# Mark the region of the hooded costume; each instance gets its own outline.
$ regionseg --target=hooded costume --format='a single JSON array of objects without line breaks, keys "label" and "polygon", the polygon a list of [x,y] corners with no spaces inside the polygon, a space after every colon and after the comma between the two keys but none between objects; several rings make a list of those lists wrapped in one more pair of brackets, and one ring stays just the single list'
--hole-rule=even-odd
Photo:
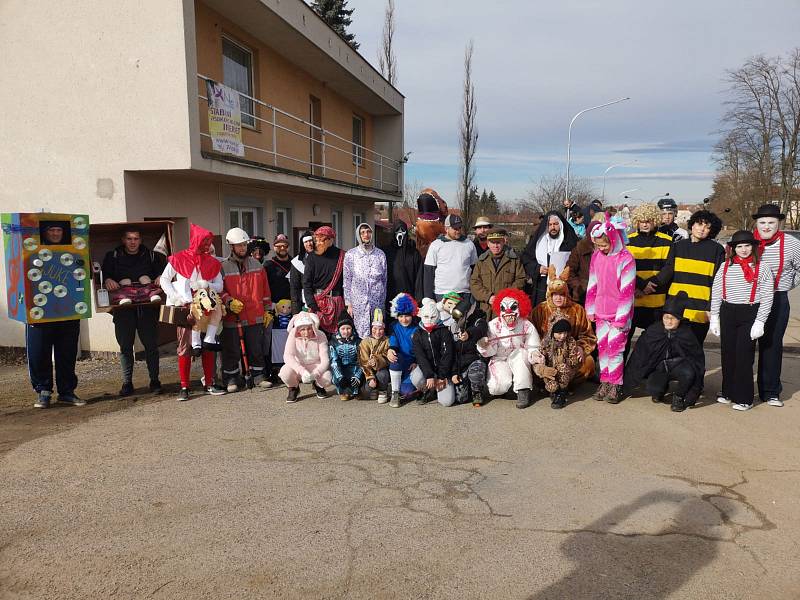
[{"label": "hooded costume", "polygon": [[[374,313],[369,336],[362,339],[358,348],[358,361],[364,373],[365,383],[363,389],[365,396],[369,397],[373,392],[369,385],[369,381],[375,380],[375,388],[379,391],[378,400],[380,404],[386,401],[386,389],[389,381],[388,362],[389,339],[385,336],[385,327],[382,309],[376,309]],[[380,337],[373,337],[373,329],[380,332]]]},{"label": "hooded costume", "polygon": [[370,336],[370,321],[375,309],[383,309],[386,298],[387,266],[386,256],[383,251],[374,245],[374,240],[368,244],[362,243],[360,234],[363,229],[373,230],[369,223],[361,223],[356,233],[359,244],[345,253],[343,271],[343,291],[345,304],[351,308],[356,331],[363,340]]},{"label": "hooded costume", "polygon": [[[554,323],[562,319],[568,321],[571,326],[570,335],[577,343],[583,353],[583,359],[575,375],[576,380],[581,381],[591,378],[595,371],[595,363],[591,353],[595,350],[597,343],[596,336],[583,307],[572,300],[566,282],[570,276],[568,267],[556,278],[555,269],[551,267],[548,272],[548,284],[546,300],[534,308],[530,319],[536,327],[541,338],[548,335]],[[551,298],[554,294],[562,295],[566,298],[562,307],[556,307]]]},{"label": "hooded costume", "polygon": [[[533,366],[534,373],[544,381],[545,388],[553,397],[555,409],[564,406],[555,406],[560,402],[561,392],[566,392],[569,385],[576,377],[577,372],[582,363],[582,356],[581,347],[570,333],[571,325],[566,319],[558,319],[550,330],[544,337],[539,350],[543,358],[543,362]],[[555,339],[554,333],[567,333],[564,340]]]},{"label": "hooded costume", "polygon": [[539,350],[540,338],[535,326],[527,319],[531,310],[530,299],[523,291],[516,289],[504,289],[495,295],[493,309],[498,316],[489,322],[487,335],[478,342],[477,348],[482,357],[489,358],[487,389],[490,395],[497,396],[505,394],[512,386],[518,397],[517,406],[522,409],[530,405],[530,391],[532,383],[531,364],[540,360]]},{"label": "hooded costume", "polygon": [[431,188],[425,188],[420,194],[417,200],[418,214],[415,229],[416,246],[423,261],[426,257],[430,244],[446,231],[442,223],[447,213],[447,205],[437,192]]},{"label": "hooded costume", "polygon": [[[301,382],[306,383],[314,383],[319,387],[323,388],[331,383],[330,365],[327,339],[325,335],[318,327],[319,321],[317,316],[308,312],[301,312],[293,317],[287,330],[288,334],[283,356],[284,364],[279,373],[280,379],[290,388],[297,388]],[[309,338],[300,337],[299,329],[305,326],[311,326],[311,334]]]},{"label": "hooded costume", "polygon": [[[529,241],[522,255],[522,262],[528,276],[532,281],[532,289],[531,298],[534,306],[545,300],[547,287],[547,274],[541,274],[540,267],[548,267],[553,263],[556,267],[557,271],[561,271],[566,264],[570,253],[577,245],[578,238],[573,228],[559,211],[551,211],[544,215],[538,228]],[[548,232],[548,223],[552,215],[559,219],[561,226],[558,234],[554,239]]]},{"label": "hooded costume", "polygon": [[305,249],[304,242],[309,239],[313,241],[313,231],[307,230],[301,235],[299,253],[291,261],[290,273],[289,274],[290,297],[292,304],[292,313],[297,314],[302,311],[305,306],[303,290],[302,278],[305,268],[304,261],[308,253]]},{"label": "hooded costume", "polygon": [[407,293],[414,297],[422,297],[421,287],[422,265],[423,260],[417,249],[415,241],[410,238],[408,227],[404,221],[400,220],[394,224],[392,241],[389,245],[383,248],[387,263],[387,303],[399,293]]},{"label": "hooded costume", "polygon": [[[440,390],[426,390],[425,395],[426,401],[435,392],[439,403],[443,406],[452,406],[455,402],[455,391],[451,380],[453,363],[453,336],[450,330],[439,321],[440,312],[435,301],[429,298],[424,298],[419,312],[421,320],[420,326],[415,331],[412,338],[414,353],[418,366],[422,373],[422,382],[429,379],[442,380],[446,381],[444,388]],[[422,391],[424,387],[417,385],[418,389]]]},{"label": "hooded costume", "polygon": [[660,401],[666,391],[670,381],[677,382],[673,400],[673,410],[678,411],[695,404],[702,389],[705,370],[705,360],[703,350],[693,333],[686,319],[682,318],[687,295],[682,291],[681,295],[668,299],[663,311],[680,319],[678,329],[668,330],[660,319],[647,328],[638,339],[625,368],[625,382],[623,395],[627,395],[643,382],[647,381],[647,391],[655,401]]},{"label": "hooded costume", "polygon": [[[634,258],[624,246],[621,233],[613,223],[606,217],[605,221],[597,224],[590,228],[590,236],[595,239],[605,236],[611,246],[608,255],[596,249],[591,258],[586,299],[586,312],[590,321],[596,322],[601,384],[621,385],[623,380],[624,364],[623,355],[632,318],[636,271]],[[614,389],[615,394],[620,390]]]},{"label": "hooded costume", "polygon": [[[208,240],[213,239],[213,234],[208,230],[194,224],[190,224],[190,243],[188,248],[170,256],[160,279],[160,285],[167,297],[167,306],[185,306],[191,304],[193,299],[193,290],[209,288],[218,294],[222,292],[223,286],[220,262],[206,251],[201,251],[201,246]],[[191,364],[191,346],[199,345],[199,336],[187,329],[177,327],[180,383],[182,388],[188,389],[189,385]],[[202,361],[206,385],[211,386],[214,380],[215,364],[214,352],[202,351]],[[207,331],[206,338],[212,340],[216,332],[216,325],[213,331]]]}]

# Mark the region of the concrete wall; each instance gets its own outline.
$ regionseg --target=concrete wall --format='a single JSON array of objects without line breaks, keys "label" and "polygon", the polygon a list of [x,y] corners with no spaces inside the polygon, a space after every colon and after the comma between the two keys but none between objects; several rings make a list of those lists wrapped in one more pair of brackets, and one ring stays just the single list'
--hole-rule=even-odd
[{"label": "concrete wall", "polygon": [[[123,169],[187,168],[191,165],[184,23],[188,2],[155,0],[131,2],[109,2],[105,0],[73,0],[59,3],[48,0],[3,0],[0,6],[0,68],[3,143],[0,147],[0,208],[9,212],[42,210],[64,212],[89,213],[93,222],[123,221],[126,216]],[[4,295],[0,303],[0,335],[3,345],[24,345],[24,328],[7,320]],[[0,275],[0,286],[5,285],[5,272]]]},{"label": "concrete wall", "polygon": [[[356,183],[355,168],[351,153],[352,119],[354,114],[364,119],[366,136],[364,146],[374,148],[374,128],[372,115],[332,91],[322,82],[288,61],[263,41],[252,36],[237,25],[201,2],[195,2],[196,15],[197,67],[199,73],[222,82],[222,41],[223,35],[253,52],[254,97],[306,121],[310,120],[310,95],[319,98],[321,105],[321,126],[344,139],[327,138],[326,142],[344,150],[326,149],[325,165],[333,168],[325,171],[326,177],[352,183]],[[302,136],[310,136],[309,126],[277,113],[276,144],[279,153],[299,160],[280,157],[274,164],[272,154],[246,149],[246,159],[297,171],[311,173],[310,165],[302,163],[310,161],[310,141]],[[269,122],[257,121],[255,130],[243,127],[243,140],[246,145],[269,151],[273,151],[272,111],[256,105],[256,116]],[[363,178],[379,178],[374,164],[365,160],[358,171],[359,184],[377,187],[377,182],[369,182]],[[199,122],[201,133],[208,133],[207,103],[200,99]],[[384,143],[387,156],[395,156],[401,143],[391,145]],[[200,146],[207,151],[211,151],[211,140],[203,137]],[[205,82],[198,80],[198,92],[205,95]],[[374,161],[377,157],[366,151],[366,158]]]}]

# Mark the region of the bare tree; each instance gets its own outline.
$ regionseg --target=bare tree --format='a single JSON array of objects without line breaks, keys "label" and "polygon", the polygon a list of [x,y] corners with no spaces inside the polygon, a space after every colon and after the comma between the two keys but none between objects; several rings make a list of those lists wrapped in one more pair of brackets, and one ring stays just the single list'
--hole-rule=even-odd
[{"label": "bare tree", "polygon": [[730,97],[726,104],[728,108],[723,118],[722,140],[718,143],[715,157],[717,161],[719,184],[715,186],[715,201],[725,204],[744,201],[742,183],[747,182],[749,202],[776,201],[789,218],[789,222],[796,227],[800,219],[797,188],[800,178],[798,167],[800,136],[800,48],[796,48],[785,57],[773,58],[757,56],[750,59],[741,67],[727,73]]},{"label": "bare tree", "polygon": [[381,46],[378,52],[378,62],[380,71],[390,84],[395,85],[397,80],[397,63],[396,56],[393,49],[393,41],[395,30],[395,5],[394,0],[387,0],[384,19]]},{"label": "bare tree", "polygon": [[[563,210],[563,200],[565,196],[566,178],[562,173],[551,176],[542,176],[535,189],[528,190],[528,198],[519,204],[520,209],[540,213],[544,213],[554,210]],[[588,179],[570,177],[570,198],[581,206],[585,206],[594,200],[598,199],[599,195]]]},{"label": "bare tree", "polygon": [[405,207],[416,207],[416,202],[419,195],[424,187],[422,183],[417,179],[410,182],[406,181],[404,184],[402,206]]},{"label": "bare tree", "polygon": [[462,217],[465,223],[471,223],[474,210],[473,204],[475,200],[470,192],[475,178],[474,158],[476,151],[478,139],[478,132],[476,121],[477,105],[474,86],[472,79],[472,62],[474,45],[471,39],[465,49],[464,61],[463,102],[459,130],[459,140],[460,162],[458,201],[462,212]]}]

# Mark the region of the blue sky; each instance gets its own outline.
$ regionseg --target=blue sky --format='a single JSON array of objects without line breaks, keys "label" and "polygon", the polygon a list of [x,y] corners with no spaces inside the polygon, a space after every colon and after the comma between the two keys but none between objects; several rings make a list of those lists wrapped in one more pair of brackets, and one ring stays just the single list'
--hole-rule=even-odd
[{"label": "blue sky", "polygon": [[[724,73],[755,54],[780,55],[800,44],[800,3],[796,0],[743,1],[700,0],[649,1],[601,0],[546,2],[539,0],[500,0],[496,2],[397,0],[397,29],[395,43],[399,69],[398,89],[406,96],[405,147],[412,152],[405,179],[435,188],[454,205],[458,173],[457,133],[465,45],[472,36],[475,46],[473,70],[478,104],[477,186],[494,189],[502,200],[524,197],[541,177],[565,171],[568,122],[578,110],[629,95],[630,101],[582,115],[573,126],[572,173],[590,178],[600,190],[603,172],[609,165],[637,160],[633,166],[613,169],[609,174],[606,195],[610,202],[625,190],[640,188],[629,195],[646,200],[669,191],[680,202],[696,202],[710,194],[714,168],[711,153],[724,108]],[[362,54],[375,65],[384,11],[384,0],[349,0],[349,6],[355,9],[351,31],[356,34]]]}]

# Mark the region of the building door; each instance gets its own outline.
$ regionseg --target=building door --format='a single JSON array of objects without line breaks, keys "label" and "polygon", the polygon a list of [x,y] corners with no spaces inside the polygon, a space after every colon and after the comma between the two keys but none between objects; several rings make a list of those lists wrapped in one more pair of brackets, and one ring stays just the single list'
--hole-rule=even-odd
[{"label": "building door", "polygon": [[321,107],[321,100],[313,96],[310,96],[310,110],[309,121],[311,124],[309,138],[310,136],[310,151],[311,173],[320,176],[324,175],[323,157]]}]

